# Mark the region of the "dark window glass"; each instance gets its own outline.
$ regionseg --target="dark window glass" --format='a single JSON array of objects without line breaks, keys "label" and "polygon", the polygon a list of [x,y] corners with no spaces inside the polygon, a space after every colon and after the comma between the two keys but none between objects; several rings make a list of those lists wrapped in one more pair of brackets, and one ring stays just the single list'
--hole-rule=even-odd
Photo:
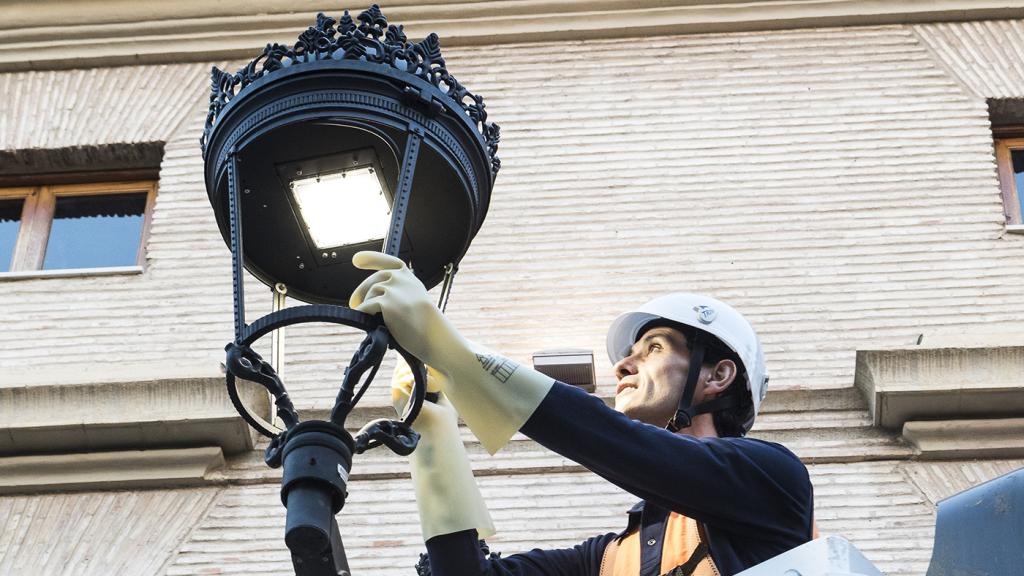
[{"label": "dark window glass", "polygon": [[1014,174],[1014,185],[1021,216],[1024,217],[1024,188],[1024,150],[1011,150],[1011,155]]},{"label": "dark window glass", "polygon": [[10,271],[14,248],[19,231],[23,200],[18,198],[17,200],[0,200],[0,272]]},{"label": "dark window glass", "polygon": [[42,269],[87,268],[129,266],[136,264],[144,217],[146,193],[107,195],[58,197]]}]

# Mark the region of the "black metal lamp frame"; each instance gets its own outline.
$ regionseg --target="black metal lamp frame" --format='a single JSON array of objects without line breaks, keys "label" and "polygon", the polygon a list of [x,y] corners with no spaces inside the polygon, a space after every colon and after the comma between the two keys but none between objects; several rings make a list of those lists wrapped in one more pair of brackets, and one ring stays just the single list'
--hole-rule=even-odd
[{"label": "black metal lamp frame", "polygon": [[[411,400],[401,420],[385,425],[381,422],[372,423],[354,438],[356,454],[383,442],[399,454],[408,455],[415,447],[415,433],[409,428],[421,408],[425,392],[425,373],[421,362],[391,339],[381,319],[340,305],[316,304],[288,308],[263,316],[251,324],[245,323],[242,219],[238,180],[238,153],[232,150],[228,163],[228,192],[230,239],[232,259],[234,322],[234,341],[226,346],[227,389],[232,403],[249,425],[263,435],[273,440],[271,447],[276,448],[293,428],[299,424],[299,418],[282,381],[273,367],[251,349],[251,345],[266,334],[293,324],[312,322],[324,322],[345,325],[367,333],[347,370],[329,421],[341,427],[354,406],[374,377],[388,349],[392,348],[399,352],[413,369],[415,383]],[[398,255],[411,188],[411,175],[415,169],[421,137],[416,131],[410,131],[406,152],[399,177],[400,185],[393,202],[392,216],[384,252],[394,256]],[[275,431],[272,426],[246,407],[238,396],[236,377],[262,385],[274,396],[278,416],[286,426],[285,432]],[[355,387],[367,370],[372,370],[357,394]]]},{"label": "black metal lamp frame", "polygon": [[[457,265],[485,216],[491,188],[500,164],[496,155],[499,127],[487,121],[482,98],[468,91],[446,71],[436,34],[416,44],[408,43],[401,26],[389,26],[376,4],[358,16],[358,24],[345,12],[339,22],[322,14],[291,49],[270,43],[259,57],[233,75],[213,68],[209,114],[201,141],[206,167],[206,184],[219,226],[232,253],[234,340],[226,346],[227,389],[234,407],[251,427],[271,440],[264,457],[270,468],[283,467],[281,498],[287,509],[286,539],[297,575],[336,576],[350,574],[335,516],[343,508],[353,455],[383,445],[403,456],[414,451],[419,437],[411,427],[427,394],[425,366],[391,338],[381,319],[337,304],[340,294],[318,294],[316,287],[352,281],[313,255],[309,265],[322,274],[315,283],[302,284],[307,275],[246,256],[243,239],[243,200],[259,178],[246,171],[246,162],[268,162],[266,143],[294,137],[295,130],[343,130],[355,140],[366,134],[391,157],[398,175],[388,187],[393,193],[390,222],[382,251],[401,258],[404,238],[416,246],[416,260],[429,263],[413,270],[428,287],[443,282],[441,301],[445,303]],[[286,326],[309,322],[324,322],[348,326],[367,333],[346,370],[329,421],[301,421],[279,374],[250,347],[263,336]],[[388,349],[395,349],[412,368],[414,384],[410,400],[399,420],[381,419],[370,422],[353,437],[344,428],[345,421],[373,379]],[[244,278],[246,268],[267,285],[286,284],[288,292],[311,304],[277,310],[249,324],[245,323]],[[236,386],[239,378],[261,385],[273,396],[277,414],[285,429],[279,430],[243,405]],[[421,228],[410,234],[405,225],[411,207],[427,219],[451,217],[452,212],[469,215],[470,223],[454,240]],[[425,204],[414,205],[412,191],[422,153],[428,154],[424,173],[445,182]],[[300,255],[298,270],[306,267]]]},{"label": "black metal lamp frame", "polygon": [[[318,304],[287,308],[262,317],[251,324],[245,324],[242,226],[237,179],[237,155],[233,153],[230,158],[228,181],[233,282],[235,340],[226,346],[226,384],[232,404],[249,425],[272,440],[265,453],[265,462],[272,468],[284,467],[281,496],[287,511],[285,540],[291,552],[296,574],[306,576],[347,576],[349,568],[335,515],[344,507],[353,455],[384,444],[399,455],[409,455],[415,448],[420,436],[410,427],[421,409],[426,393],[426,377],[423,364],[394,341],[380,318],[340,306]],[[329,420],[301,422],[283,383],[272,365],[263,360],[251,347],[259,338],[280,328],[304,322],[329,322],[359,329],[367,333],[347,369]],[[367,423],[354,438],[344,429],[345,420],[375,376],[389,347],[397,350],[412,368],[414,385],[410,400],[400,420],[380,419]],[[252,381],[265,387],[274,397],[278,416],[287,428],[276,433],[270,424],[249,410],[238,395],[236,378]],[[395,198],[389,235],[385,245],[387,254],[397,255],[410,187],[402,186]],[[419,137],[413,135],[402,169],[402,175],[414,171]],[[369,372],[358,392],[354,387]]]}]

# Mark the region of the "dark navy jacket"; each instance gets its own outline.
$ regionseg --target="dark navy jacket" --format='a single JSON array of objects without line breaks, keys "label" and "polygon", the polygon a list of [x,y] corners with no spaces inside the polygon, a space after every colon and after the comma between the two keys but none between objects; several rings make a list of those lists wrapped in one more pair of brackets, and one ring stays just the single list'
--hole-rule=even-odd
[{"label": "dark navy jacket", "polygon": [[[661,526],[671,510],[692,518],[705,525],[711,555],[722,576],[730,576],[812,539],[813,496],[807,470],[798,458],[781,445],[749,438],[692,438],[632,420],[608,407],[599,399],[571,386],[557,382],[520,431],[544,446],[579,463],[613,483],[644,500],[630,511],[629,531],[641,524],[641,541],[661,537]],[[570,549],[532,551],[495,560],[485,560],[478,547],[475,529],[434,537],[426,542],[433,576],[597,576],[605,546],[618,535],[611,533],[593,537]],[[640,576],[657,576],[658,563],[648,558],[644,550]]]}]

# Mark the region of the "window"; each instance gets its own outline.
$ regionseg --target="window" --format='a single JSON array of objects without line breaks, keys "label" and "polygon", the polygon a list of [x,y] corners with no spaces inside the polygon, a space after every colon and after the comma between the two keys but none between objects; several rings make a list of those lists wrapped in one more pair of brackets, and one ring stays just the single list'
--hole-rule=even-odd
[{"label": "window", "polygon": [[0,188],[0,273],[17,273],[37,271],[114,269],[141,266],[144,261],[144,244],[156,191],[155,181],[144,181],[7,188]]},{"label": "window", "polygon": [[998,137],[995,141],[995,147],[999,178],[1002,192],[1007,228],[1014,230],[1024,230],[1022,215],[1024,211],[1024,130],[1016,134],[1023,137]]}]

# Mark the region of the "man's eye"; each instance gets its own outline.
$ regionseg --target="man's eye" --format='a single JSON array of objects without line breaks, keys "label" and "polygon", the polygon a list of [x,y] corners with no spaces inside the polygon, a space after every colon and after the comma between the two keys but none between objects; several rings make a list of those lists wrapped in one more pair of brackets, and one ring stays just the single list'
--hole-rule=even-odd
[{"label": "man's eye", "polygon": [[661,349],[661,345],[656,343],[651,343],[648,347],[648,353]]}]

